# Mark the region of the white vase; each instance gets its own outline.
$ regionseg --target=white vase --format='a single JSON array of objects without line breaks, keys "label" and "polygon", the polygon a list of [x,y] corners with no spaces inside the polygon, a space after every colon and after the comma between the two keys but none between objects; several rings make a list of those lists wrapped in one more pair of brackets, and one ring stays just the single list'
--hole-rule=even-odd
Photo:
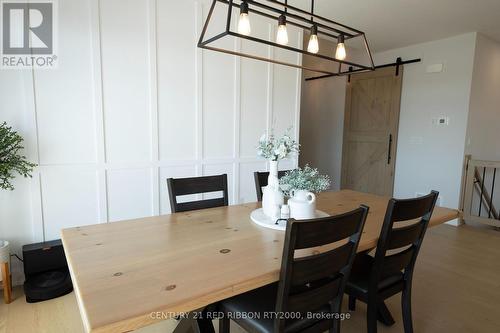
[{"label": "white vase", "polygon": [[316,217],[316,196],[311,192],[303,190],[292,190],[290,194],[291,198],[287,201],[290,208],[290,217],[298,220],[305,219],[312,219]]},{"label": "white vase", "polygon": [[280,212],[280,208],[284,203],[284,196],[280,189],[279,185],[278,172],[278,161],[270,161],[270,170],[268,180],[268,184],[263,190],[262,206],[265,215],[273,219],[279,218]]}]

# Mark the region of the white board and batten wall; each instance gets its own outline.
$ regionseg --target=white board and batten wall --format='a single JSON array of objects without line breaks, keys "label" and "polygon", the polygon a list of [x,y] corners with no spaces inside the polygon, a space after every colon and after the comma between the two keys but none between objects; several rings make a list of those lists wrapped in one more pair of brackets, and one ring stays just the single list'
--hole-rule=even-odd
[{"label": "white board and batten wall", "polygon": [[[262,133],[274,126],[278,134],[293,126],[293,134],[298,138],[301,70],[199,49],[195,46],[210,2],[206,0],[161,1],[149,0],[66,0],[59,2],[59,66],[56,70],[12,71],[0,73],[1,116],[25,137],[28,157],[39,164],[32,180],[17,179],[15,192],[0,192],[1,237],[13,241],[17,254],[22,244],[59,238],[60,230],[66,227],[115,221],[170,213],[166,178],[221,174],[228,173],[230,204],[256,201],[253,171],[266,170],[266,162],[257,157],[255,148]],[[302,46],[302,31],[290,31],[290,43]],[[297,163],[296,158],[282,162],[282,168],[293,168]],[[268,29],[271,37],[274,33],[275,25],[268,24],[253,29]],[[233,42],[235,50],[251,47],[244,42]],[[262,45],[263,51],[273,55],[271,50]],[[299,63],[302,59],[297,55],[292,61]]]}]

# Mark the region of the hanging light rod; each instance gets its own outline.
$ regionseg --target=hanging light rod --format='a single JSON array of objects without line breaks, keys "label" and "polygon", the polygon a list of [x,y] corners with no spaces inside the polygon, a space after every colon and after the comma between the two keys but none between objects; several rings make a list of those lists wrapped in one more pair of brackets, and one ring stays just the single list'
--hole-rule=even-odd
[{"label": "hanging light rod", "polygon": [[[297,20],[303,22],[310,24],[312,18],[318,19],[318,26],[327,30],[329,30],[338,34],[343,34],[350,38],[358,36],[363,35],[363,32],[345,26],[325,18],[318,16],[313,13],[305,11],[289,5],[288,6],[288,2],[282,3],[278,1],[266,0],[265,1],[276,4],[284,8],[282,9],[276,7],[270,6],[261,2],[252,0],[247,0],[246,2],[254,7],[258,7],[266,10],[280,14],[284,14],[286,16]],[[223,3],[227,3],[231,2],[233,6],[240,7],[229,0],[215,0]],[[263,14],[262,11],[254,10],[255,13],[259,14]],[[340,28],[335,28],[333,25],[345,28],[345,30],[341,30]],[[322,20],[326,23],[321,23]],[[296,11],[297,13],[292,12]]]},{"label": "hanging light rod", "polygon": [[[288,0],[284,2],[273,0],[213,0],[211,5],[198,42],[198,47],[224,53],[303,69],[329,75],[348,75],[347,67],[352,67],[358,70],[372,71],[375,67],[368,43],[363,32],[318,15],[314,11],[314,0],[311,0],[311,12],[306,11],[288,4]],[[247,53],[228,47],[214,45],[219,39],[225,39],[229,37],[237,38],[319,58],[323,60],[323,64],[308,66],[303,66],[300,61],[296,63],[285,60],[276,59],[276,56],[264,56]],[[265,18],[275,23],[275,40],[271,35],[271,40],[258,37],[251,33],[252,18],[257,16]],[[354,61],[347,57],[348,48],[344,47],[345,42],[356,38],[360,40],[367,56],[364,64]],[[311,32],[309,43],[305,48],[301,45],[289,45],[287,25],[296,27],[302,30]],[[225,27],[218,28],[220,32],[206,39],[208,27],[217,24],[213,19],[214,11],[222,7],[226,14]],[[337,48],[328,47],[326,42],[322,47],[320,36],[337,41]],[[233,10],[240,14],[235,28]],[[338,68],[329,70],[330,64],[338,64]],[[252,23],[256,25],[256,20]]]},{"label": "hanging light rod", "polygon": [[[311,25],[310,36],[307,51],[314,54],[318,53],[320,48],[319,45],[318,32],[318,28],[316,24]],[[311,0],[311,22],[315,21],[314,20],[314,16],[313,18],[314,12],[314,0]]]},{"label": "hanging light rod", "polygon": [[[303,15],[311,16],[314,18],[322,20],[331,24],[333,24],[348,30],[355,32],[359,35],[365,34],[364,33],[364,32],[342,24],[334,21],[330,19],[325,18],[306,11],[297,7],[275,0],[266,0],[267,2],[276,4],[282,6],[286,8],[294,11]],[[249,2],[253,2],[257,3],[257,1],[251,1],[249,0]]]},{"label": "hanging light rod", "polygon": [[[270,14],[260,11],[252,9],[247,7],[247,9],[249,13],[253,13],[273,20],[279,20],[279,16],[274,16]],[[323,30],[321,34],[335,39],[338,38],[338,34],[342,32],[341,31],[336,29],[334,30],[337,34],[327,32]],[[311,27],[306,26],[306,25],[295,22],[286,22],[289,24],[303,29],[307,30]],[[347,38],[352,38],[360,35],[352,34],[346,34]],[[216,0],[223,3],[229,4],[229,0]],[[232,6],[236,8],[240,8],[240,5],[233,3]],[[248,7],[248,1],[242,1],[242,5],[243,7],[243,2],[246,2]]]}]

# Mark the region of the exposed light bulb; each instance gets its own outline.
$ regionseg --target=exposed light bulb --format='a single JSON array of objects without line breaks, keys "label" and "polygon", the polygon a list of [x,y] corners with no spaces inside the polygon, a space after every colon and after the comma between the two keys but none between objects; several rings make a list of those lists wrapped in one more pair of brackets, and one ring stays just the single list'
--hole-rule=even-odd
[{"label": "exposed light bulb", "polygon": [[238,24],[238,33],[239,33],[246,36],[250,35],[251,31],[251,27],[248,12],[248,3],[245,1],[241,3],[240,8],[240,16]]},{"label": "exposed light bulb", "polygon": [[336,51],[335,58],[339,60],[345,60],[346,56],[346,51],[344,43],[338,43]]},{"label": "exposed light bulb", "polygon": [[345,60],[347,55],[344,42],[344,36],[342,35],[341,34],[338,38],[338,42],[335,55],[335,58],[339,60]]},{"label": "exposed light bulb", "polygon": [[277,43],[283,45],[287,45],[288,43],[288,35],[286,25],[281,25],[278,27],[277,38]]},{"label": "exposed light bulb", "polygon": [[311,35],[310,38],[308,46],[308,52],[313,53],[315,54],[319,52],[319,44],[317,35]]},{"label": "exposed light bulb", "polygon": [[245,13],[241,13],[240,16],[238,24],[238,32],[243,35],[247,36],[251,34],[251,29],[250,22],[248,14]]},{"label": "exposed light bulb", "polygon": [[319,52],[319,43],[317,33],[317,26],[313,26],[311,29],[311,33],[308,45],[307,51],[315,54]]},{"label": "exposed light bulb", "polygon": [[286,25],[286,17],[282,14],[279,18],[277,36],[276,40],[278,44],[283,45],[287,45],[289,40],[288,39],[288,35]]}]

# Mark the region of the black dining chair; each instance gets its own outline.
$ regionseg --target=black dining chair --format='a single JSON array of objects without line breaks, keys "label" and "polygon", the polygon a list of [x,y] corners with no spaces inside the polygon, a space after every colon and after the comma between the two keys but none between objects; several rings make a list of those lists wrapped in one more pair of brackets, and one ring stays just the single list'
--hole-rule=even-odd
[{"label": "black dining chair", "polygon": [[[228,206],[228,195],[227,174],[222,175],[186,178],[180,178],[176,179],[172,178],[168,178],[167,181],[170,203],[172,213],[182,212],[201,209],[211,208],[215,207]],[[222,197],[220,198],[193,201],[178,203],[177,198],[178,196],[207,193],[212,192],[217,192],[222,190]]]},{"label": "black dining chair", "polygon": [[[221,301],[218,306],[222,317],[219,322],[219,333],[228,333],[231,318],[248,332],[272,333],[285,332],[339,332],[341,304],[345,286],[353,262],[369,207],[361,206],[360,208],[345,214],[317,219],[296,221],[292,219],[288,220],[287,224],[279,282]],[[343,241],[335,248],[322,253],[313,250],[312,255],[295,257],[296,250],[313,248],[333,243]],[[254,316],[237,316],[242,313],[259,314]]]},{"label": "black dining chair", "polygon": [[[262,199],[263,193],[262,188],[268,185],[268,180],[269,172],[254,172],[255,187],[256,187],[257,200],[260,202]],[[278,178],[280,178],[284,176],[288,170],[284,170],[282,171],[278,171]]]},{"label": "black dining chair", "polygon": [[404,329],[405,333],[413,333],[411,306],[411,299],[412,279],[416,260],[438,197],[439,192],[433,191],[429,195],[418,198],[401,200],[393,199],[389,201],[381,232],[374,257],[365,252],[357,255],[352,270],[346,290],[349,295],[349,309],[354,311],[357,299],[367,304],[367,324],[369,333],[377,333],[377,316],[381,317],[382,321],[388,324],[393,324],[394,320],[385,306],[384,300],[402,291],[402,309]]}]

